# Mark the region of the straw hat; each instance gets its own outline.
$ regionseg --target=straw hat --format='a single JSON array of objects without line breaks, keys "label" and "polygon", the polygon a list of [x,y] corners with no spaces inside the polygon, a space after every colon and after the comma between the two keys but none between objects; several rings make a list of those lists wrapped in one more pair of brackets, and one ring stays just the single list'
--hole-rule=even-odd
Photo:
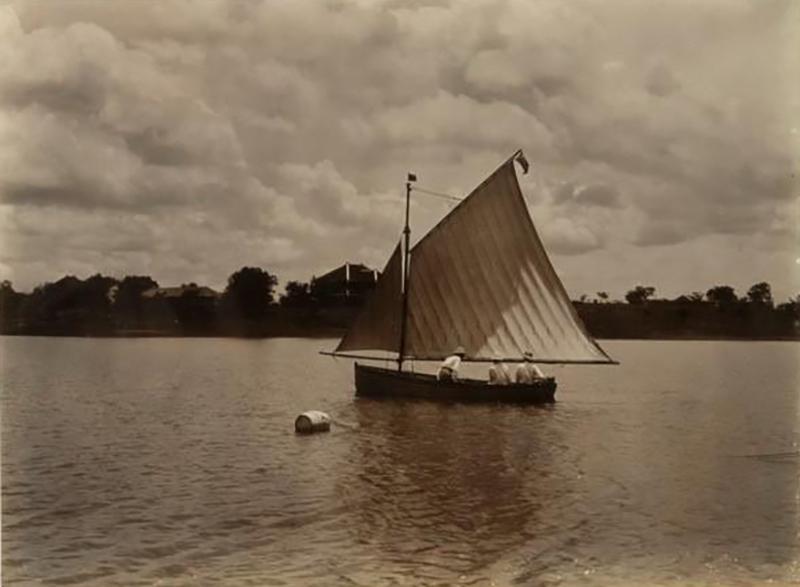
[{"label": "straw hat", "polygon": [[452,354],[454,355],[458,355],[465,356],[466,354],[465,350],[463,346],[457,346],[453,352]]}]

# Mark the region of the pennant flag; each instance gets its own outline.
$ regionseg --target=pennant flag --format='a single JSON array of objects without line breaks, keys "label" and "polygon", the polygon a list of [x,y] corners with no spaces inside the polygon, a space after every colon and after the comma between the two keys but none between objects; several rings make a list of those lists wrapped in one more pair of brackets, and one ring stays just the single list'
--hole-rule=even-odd
[{"label": "pennant flag", "polygon": [[523,174],[527,174],[530,166],[521,149],[516,155],[515,160],[522,166]]}]

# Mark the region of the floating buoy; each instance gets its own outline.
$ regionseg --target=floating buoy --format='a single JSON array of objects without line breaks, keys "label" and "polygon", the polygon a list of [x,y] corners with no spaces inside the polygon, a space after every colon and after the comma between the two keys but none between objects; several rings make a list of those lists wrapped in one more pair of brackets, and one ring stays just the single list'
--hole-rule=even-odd
[{"label": "floating buoy", "polygon": [[295,419],[295,430],[297,433],[308,434],[319,432],[326,432],[330,430],[331,419],[329,415],[320,411],[313,410],[302,413]]}]

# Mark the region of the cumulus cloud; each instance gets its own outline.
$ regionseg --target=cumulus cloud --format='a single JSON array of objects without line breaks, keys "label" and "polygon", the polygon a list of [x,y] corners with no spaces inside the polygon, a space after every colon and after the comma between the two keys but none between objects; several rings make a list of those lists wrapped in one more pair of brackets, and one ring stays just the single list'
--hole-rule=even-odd
[{"label": "cumulus cloud", "polygon": [[622,206],[619,194],[614,187],[604,184],[576,185],[570,183],[566,183],[558,189],[555,198],[555,204],[560,205],[571,204],[614,208],[618,208]]},{"label": "cumulus cloud", "polygon": [[663,97],[673,93],[680,88],[680,84],[671,69],[663,64],[656,64],[647,74],[645,85],[646,89],[654,95]]},{"label": "cumulus cloud", "polygon": [[[717,239],[746,240],[794,263],[797,227],[781,220],[797,202],[796,155],[800,146],[800,104],[793,83],[800,72],[793,23],[798,7],[790,1],[720,0],[662,3],[510,0],[418,2],[256,2],[233,0],[112,3],[90,0],[61,3],[15,2],[0,10],[0,131],[1,270],[23,288],[67,272],[148,272],[163,282],[189,280],[221,285],[229,273],[246,263],[268,267],[287,279],[306,279],[346,260],[382,265],[400,230],[404,173],[417,171],[427,187],[463,195],[519,146],[525,149],[534,171],[522,180],[545,242],[570,272],[590,276],[608,251],[624,249],[631,283],[648,270],[652,251],[673,247],[722,247]],[[416,237],[448,211],[444,203],[418,198],[411,209]],[[774,272],[787,290],[795,287],[794,278]]]},{"label": "cumulus cloud", "polygon": [[564,217],[555,219],[543,227],[543,240],[550,251],[557,254],[573,255],[587,252],[602,247],[602,242],[599,236],[588,227]]}]

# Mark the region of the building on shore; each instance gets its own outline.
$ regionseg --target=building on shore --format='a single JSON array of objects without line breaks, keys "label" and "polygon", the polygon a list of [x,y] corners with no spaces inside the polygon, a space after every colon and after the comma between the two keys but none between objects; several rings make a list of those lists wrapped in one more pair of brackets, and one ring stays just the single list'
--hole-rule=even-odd
[{"label": "building on shore", "polygon": [[374,288],[380,273],[362,264],[348,262],[318,277],[313,277],[311,281],[311,293],[321,306],[357,306],[362,304],[368,295]]}]

